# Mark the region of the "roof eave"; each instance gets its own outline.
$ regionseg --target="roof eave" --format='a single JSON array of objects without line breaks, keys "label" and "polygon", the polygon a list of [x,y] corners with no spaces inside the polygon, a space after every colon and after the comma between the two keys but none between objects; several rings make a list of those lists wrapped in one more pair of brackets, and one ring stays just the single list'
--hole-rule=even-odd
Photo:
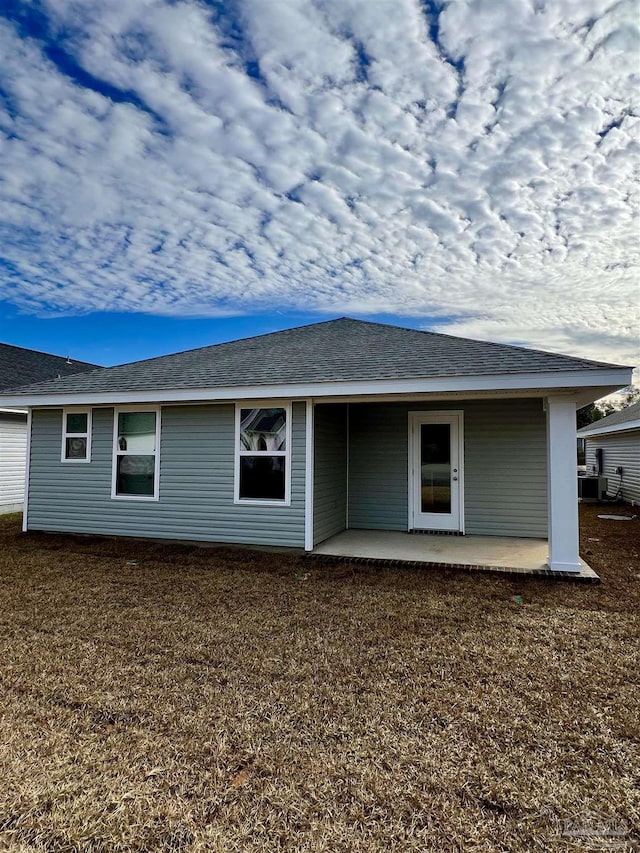
[{"label": "roof eave", "polygon": [[202,388],[178,388],[123,391],[90,391],[68,392],[44,391],[0,396],[0,405],[25,407],[103,405],[138,403],[223,402],[237,399],[308,398],[330,398],[402,394],[406,395],[415,394],[503,391],[508,392],[538,390],[542,393],[571,393],[582,406],[631,383],[631,368],[609,368],[574,371],[552,371],[540,373],[492,374],[474,376],[436,377],[417,379],[384,379],[374,380],[275,384],[271,385],[236,385]]},{"label": "roof eave", "polygon": [[616,433],[626,432],[640,429],[640,417],[633,420],[601,427],[594,426],[594,428],[587,431],[580,430],[577,434],[579,438],[589,438]]}]

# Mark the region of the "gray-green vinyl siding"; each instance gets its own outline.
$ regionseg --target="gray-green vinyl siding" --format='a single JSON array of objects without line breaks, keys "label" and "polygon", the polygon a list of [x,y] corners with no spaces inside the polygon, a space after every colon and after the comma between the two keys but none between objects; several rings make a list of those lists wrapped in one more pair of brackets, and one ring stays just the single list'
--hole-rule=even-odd
[{"label": "gray-green vinyl siding", "polygon": [[423,404],[354,404],[350,405],[349,480],[349,528],[408,530],[408,411],[459,410],[464,411],[464,478],[465,533],[473,534],[537,537],[547,537],[546,421],[541,399],[515,399]]},{"label": "gray-green vinyl siding", "polygon": [[292,413],[291,506],[234,504],[235,421],[233,405],[171,406],[162,407],[159,502],[111,499],[113,409],[94,409],[91,462],[84,465],[60,462],[62,414],[60,410],[35,410],[33,416],[28,513],[28,529],[163,538],[304,547],[305,461],[305,403],[294,403]]},{"label": "gray-green vinyl siding", "polygon": [[[603,475],[607,477],[607,493],[614,496],[621,484],[622,496],[624,500],[629,502],[640,503],[640,430],[636,429],[586,438],[586,465],[590,473],[596,470],[596,448],[603,448]],[[616,467],[623,467],[622,479],[616,472]]]},{"label": "gray-green vinyl siding", "polygon": [[314,545],[345,529],[347,504],[347,406],[343,404],[321,404],[315,406],[314,439],[315,450],[314,461]]}]

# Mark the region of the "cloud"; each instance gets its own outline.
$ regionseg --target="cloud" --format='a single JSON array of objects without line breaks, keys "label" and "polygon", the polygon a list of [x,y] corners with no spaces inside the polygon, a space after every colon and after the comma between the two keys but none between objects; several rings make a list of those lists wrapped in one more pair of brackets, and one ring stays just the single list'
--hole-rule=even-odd
[{"label": "cloud", "polygon": [[553,4],[483,0],[375,0],[266,0],[221,4],[160,0],[49,0],[0,20],[3,73],[0,89],[0,223],[2,296],[25,310],[40,313],[104,310],[214,316],[275,309],[401,315],[449,321],[449,331],[630,362],[639,360],[638,179],[640,111],[636,62],[639,40],[634,2],[560,0]]}]

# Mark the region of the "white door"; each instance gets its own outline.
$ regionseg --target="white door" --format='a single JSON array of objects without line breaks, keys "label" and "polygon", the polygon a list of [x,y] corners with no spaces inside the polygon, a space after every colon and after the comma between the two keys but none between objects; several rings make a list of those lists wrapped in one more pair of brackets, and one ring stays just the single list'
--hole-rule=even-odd
[{"label": "white door", "polygon": [[410,413],[410,444],[409,523],[410,529],[451,531],[458,532],[463,530],[462,489],[462,412],[435,413],[423,412]]}]

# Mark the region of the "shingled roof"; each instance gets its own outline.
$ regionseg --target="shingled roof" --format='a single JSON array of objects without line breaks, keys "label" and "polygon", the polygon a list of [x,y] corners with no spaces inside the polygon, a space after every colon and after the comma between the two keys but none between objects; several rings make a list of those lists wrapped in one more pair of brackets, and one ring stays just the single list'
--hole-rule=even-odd
[{"label": "shingled roof", "polygon": [[0,389],[14,389],[18,387],[53,379],[66,377],[80,373],[94,370],[99,366],[92,364],[73,360],[63,357],[8,344],[0,343]]},{"label": "shingled roof", "polygon": [[611,431],[610,428],[615,427],[619,427],[620,431],[629,428],[633,428],[631,423],[640,421],[640,401],[619,411],[613,413],[578,430],[578,436],[585,436],[598,434],[602,430]]},{"label": "shingled roof", "polygon": [[614,365],[518,347],[472,340],[435,333],[345,318],[341,318],[109,368],[29,386],[29,393],[49,392],[57,394],[143,391],[178,389],[197,389],[236,386],[263,386],[305,383],[468,376],[598,370]]}]

